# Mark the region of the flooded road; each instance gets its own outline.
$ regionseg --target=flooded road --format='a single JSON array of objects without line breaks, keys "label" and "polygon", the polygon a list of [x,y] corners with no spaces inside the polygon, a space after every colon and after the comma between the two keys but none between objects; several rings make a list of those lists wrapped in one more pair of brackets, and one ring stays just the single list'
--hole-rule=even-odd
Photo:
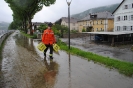
[{"label": "flooded road", "polygon": [[[36,48],[37,44],[38,46],[39,41],[35,40],[29,39],[20,35],[20,33],[15,32],[7,39],[3,52],[2,70],[4,78],[4,84],[3,88],[133,88],[133,77],[130,78],[118,73],[118,71],[117,70],[109,69],[102,65],[95,63],[91,61],[87,61],[86,59],[79,57],[75,56],[60,50],[58,54],[54,53],[54,59],[52,60],[43,57],[43,53]],[[48,50],[47,55],[49,52]]]},{"label": "flooded road", "polygon": [[[114,47],[112,47],[112,46],[99,43],[96,43],[93,41],[88,40],[91,38],[87,37],[85,38],[75,38],[70,40],[71,44],[71,46],[75,47],[79,47],[77,48],[90,52],[104,56],[120,60],[124,61],[131,62],[133,63],[133,51],[131,51],[131,46],[133,45],[122,45],[121,47],[121,45]],[[68,39],[66,38],[61,39],[62,41],[68,43]]]}]

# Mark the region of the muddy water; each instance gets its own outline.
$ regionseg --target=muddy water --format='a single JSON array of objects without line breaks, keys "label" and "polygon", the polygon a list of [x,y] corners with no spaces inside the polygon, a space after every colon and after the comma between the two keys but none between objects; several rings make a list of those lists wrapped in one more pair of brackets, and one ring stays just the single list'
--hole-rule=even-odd
[{"label": "muddy water", "polygon": [[[86,38],[75,38],[70,40],[71,44],[71,46],[77,47],[81,49],[86,51],[91,52],[104,56],[109,57],[111,58],[120,60],[129,62],[133,62],[133,51],[131,51],[131,46],[133,45],[125,45],[121,46],[121,45],[114,47],[109,46],[111,45],[107,45],[99,43],[95,43],[89,40],[90,38],[88,37]],[[68,39],[63,39],[61,40],[67,43],[68,41]]]},{"label": "muddy water", "polygon": [[[2,88],[47,88],[45,87],[49,86],[46,82],[44,74],[45,73],[48,71],[44,63],[45,62],[41,60],[43,59],[39,57],[35,51],[33,45],[33,40],[31,39],[27,39],[27,38],[22,36],[18,33],[14,33],[7,39],[3,52],[2,70],[2,71],[4,75],[4,87]],[[56,73],[58,72],[56,71],[55,71]]]},{"label": "muddy water", "polygon": [[[50,60],[48,57],[46,58],[43,57],[43,53],[36,48],[37,44],[38,46],[39,41],[34,40],[23,37],[18,33],[15,32],[15,33],[10,36],[7,40],[3,51],[2,72],[4,73],[4,87],[2,88],[132,88],[133,86],[133,78],[130,78],[118,73],[117,70],[109,69],[99,64],[93,63],[92,61],[88,61],[80,57],[75,56],[60,50],[59,53],[60,54],[54,53],[54,59]],[[49,52],[48,50],[47,54],[47,56]]]}]

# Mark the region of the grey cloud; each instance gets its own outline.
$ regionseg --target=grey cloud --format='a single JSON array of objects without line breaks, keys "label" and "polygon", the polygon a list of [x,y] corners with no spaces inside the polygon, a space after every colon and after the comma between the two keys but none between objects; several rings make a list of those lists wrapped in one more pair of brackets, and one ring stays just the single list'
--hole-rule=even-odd
[{"label": "grey cloud", "polygon": [[[68,16],[68,7],[66,1],[67,0],[56,0],[56,3],[55,4],[48,7],[44,7],[40,12],[36,13],[33,20],[32,21],[40,22],[49,21],[54,22],[60,18],[63,17]],[[102,6],[109,5],[117,3],[119,3],[123,0],[72,0],[72,2],[70,6],[70,13],[71,15],[74,14],[80,13],[86,10],[97,7]],[[12,12],[5,1],[4,0],[0,0],[0,6],[3,7],[5,7],[1,9],[0,7],[0,15],[1,13],[0,17],[0,21],[4,20],[7,21],[12,21]]]}]

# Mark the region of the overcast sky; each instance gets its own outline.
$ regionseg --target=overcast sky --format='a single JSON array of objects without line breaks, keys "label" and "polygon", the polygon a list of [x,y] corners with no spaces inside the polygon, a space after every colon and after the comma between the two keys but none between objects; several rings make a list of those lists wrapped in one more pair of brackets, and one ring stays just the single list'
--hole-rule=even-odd
[{"label": "overcast sky", "polygon": [[[50,22],[54,22],[61,18],[62,17],[67,17],[68,15],[68,6],[66,2],[66,0],[56,0],[55,4],[48,7],[46,7],[44,6],[42,10],[35,14],[35,15],[32,21],[35,22],[43,22],[47,21]],[[93,8],[101,6],[109,5],[113,4],[120,3],[123,1],[121,0],[72,0],[70,7],[70,13],[71,15],[83,12],[83,11]],[[8,8],[8,4],[3,0],[0,0],[0,23],[1,21],[8,22],[12,22],[13,18],[12,17],[12,12],[10,8],[9,6]],[[71,0],[67,0],[69,1]]]}]

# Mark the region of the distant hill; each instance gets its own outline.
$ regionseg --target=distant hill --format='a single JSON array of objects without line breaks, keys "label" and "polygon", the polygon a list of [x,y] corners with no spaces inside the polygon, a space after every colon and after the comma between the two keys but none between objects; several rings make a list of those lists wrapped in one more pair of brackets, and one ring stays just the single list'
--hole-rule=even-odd
[{"label": "distant hill", "polygon": [[7,30],[9,26],[9,23],[5,22],[0,22],[0,30]]},{"label": "distant hill", "polygon": [[108,11],[112,13],[119,5],[121,3],[117,4],[113,4],[111,5],[98,7],[89,9],[85,11],[78,14],[71,15],[71,17],[81,20],[79,19],[82,19],[91,13],[95,13],[100,12]]}]

